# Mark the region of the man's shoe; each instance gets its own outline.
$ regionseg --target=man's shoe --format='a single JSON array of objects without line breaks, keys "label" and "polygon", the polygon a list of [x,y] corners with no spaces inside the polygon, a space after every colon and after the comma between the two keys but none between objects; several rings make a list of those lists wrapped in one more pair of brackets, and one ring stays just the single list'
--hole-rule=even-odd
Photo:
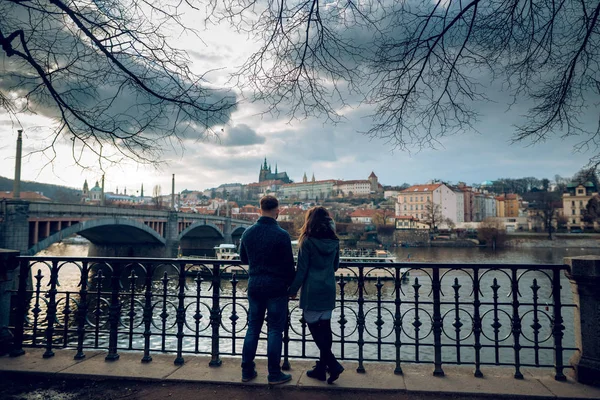
[{"label": "man's shoe", "polygon": [[326,376],[326,368],[325,364],[320,361],[317,361],[315,366],[314,366],[312,370],[307,371],[306,374],[308,377],[322,381],[325,381],[327,377]]},{"label": "man's shoe", "polygon": [[338,379],[340,375],[344,370],[343,366],[336,360],[332,364],[334,365],[330,365],[328,370],[330,375],[328,379],[327,378],[327,383],[330,384],[334,383],[334,381]]},{"label": "man's shoe", "polygon": [[280,372],[281,373],[277,376],[273,377],[269,376],[268,379],[268,383],[271,385],[276,385],[285,383],[291,381],[293,375]]},{"label": "man's shoe", "polygon": [[257,371],[255,370],[251,370],[253,371],[246,372],[242,372],[242,382],[248,382],[256,378],[257,376]]}]

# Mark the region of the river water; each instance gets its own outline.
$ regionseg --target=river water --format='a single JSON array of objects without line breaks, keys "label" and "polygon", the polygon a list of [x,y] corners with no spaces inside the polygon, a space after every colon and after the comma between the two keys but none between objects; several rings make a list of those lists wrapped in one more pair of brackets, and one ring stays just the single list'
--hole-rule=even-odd
[{"label": "river water", "polygon": [[[473,329],[472,282],[468,268],[464,270],[441,270],[442,278],[443,356],[444,362],[472,363],[474,359],[473,342]],[[600,248],[534,248],[493,250],[484,248],[437,248],[397,248],[393,250],[399,261],[433,263],[562,264],[564,257],[586,255],[600,255]],[[480,307],[483,329],[482,344],[490,347],[482,349],[482,361],[486,363],[511,363],[514,358],[513,340],[511,334],[512,291],[509,278],[504,274],[493,272],[481,279],[481,301],[489,303]],[[433,358],[430,297],[431,281],[428,269],[411,271],[409,282],[402,285],[402,297],[406,304],[402,304],[402,360],[431,362]],[[392,280],[383,281],[381,289],[382,301],[378,301],[375,280],[365,283],[365,313],[366,325],[364,355],[366,359],[393,361],[395,357],[394,306],[395,286]],[[343,353],[346,358],[357,358],[358,349],[357,314],[357,282],[351,280],[345,285],[344,296],[349,302],[335,309],[332,320],[337,342],[334,346],[337,354]],[[231,337],[222,339],[222,352],[232,354],[240,354],[246,317],[245,281],[240,281],[236,289],[236,326],[230,325],[233,320],[232,287],[228,280],[222,280],[222,335]],[[535,278],[540,286],[538,294],[540,328],[537,333],[540,346],[552,347],[552,305],[551,290],[548,278],[543,272],[533,271],[524,274],[519,283],[519,302],[532,303],[532,283]],[[210,352],[209,300],[203,298],[200,308],[204,317],[196,327],[193,318],[196,287],[193,277],[188,277],[186,292],[186,320],[184,350]],[[302,337],[301,312],[292,302],[290,355],[317,356],[317,351],[312,342],[303,347],[298,340]],[[175,329],[175,303],[162,304],[156,301],[153,324],[154,333],[160,330],[163,325]],[[133,348],[143,348],[142,323],[143,285],[139,284],[135,289],[136,294]],[[37,255],[44,256],[87,256],[87,245],[55,244]],[[521,350],[521,363],[552,365],[554,356],[551,349],[534,350],[530,348]],[[532,346],[534,339],[534,315],[532,307],[523,306],[519,309],[523,328],[522,345]],[[79,280],[78,268],[67,267],[61,270],[59,290],[77,292]],[[572,308],[563,308],[565,330],[564,347],[574,347]],[[175,349],[175,338],[156,335],[151,339],[151,349]],[[500,287],[498,291],[500,314],[494,317],[492,304],[492,288],[495,277]],[[562,304],[572,303],[568,280],[562,276]],[[453,286],[457,282],[462,286],[459,290],[460,306],[455,305],[456,298]],[[205,282],[201,285],[203,296],[210,293],[210,282]],[[103,328],[107,327],[108,302],[104,304]],[[176,294],[176,279],[171,279],[168,285],[171,293]],[[130,306],[123,303],[122,317],[128,315]],[[266,353],[265,340],[259,344],[259,353]],[[155,285],[157,295],[161,292],[161,283],[157,277]],[[415,308],[415,292],[419,292],[421,304]],[[202,330],[205,338],[194,337],[195,330]],[[163,311],[169,315],[166,321],[161,321],[159,315]],[[128,335],[123,335],[119,343],[125,347]],[[64,308],[64,302],[58,302],[59,315]],[[495,353],[494,344],[505,346]],[[501,326],[496,330],[492,328],[496,321]],[[460,356],[456,346],[457,342],[461,343]],[[565,362],[572,352],[565,351]],[[345,342],[342,349],[341,336]],[[348,276],[355,271],[348,270]],[[89,319],[93,318],[91,309]]]}]

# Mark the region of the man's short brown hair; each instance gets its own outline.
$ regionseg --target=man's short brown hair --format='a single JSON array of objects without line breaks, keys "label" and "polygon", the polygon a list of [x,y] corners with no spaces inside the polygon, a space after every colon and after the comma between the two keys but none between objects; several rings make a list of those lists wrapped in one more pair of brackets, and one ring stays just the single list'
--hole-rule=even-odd
[{"label": "man's short brown hair", "polygon": [[262,211],[270,211],[278,207],[279,203],[276,197],[271,195],[265,195],[267,196],[263,196],[260,200],[260,207]]}]

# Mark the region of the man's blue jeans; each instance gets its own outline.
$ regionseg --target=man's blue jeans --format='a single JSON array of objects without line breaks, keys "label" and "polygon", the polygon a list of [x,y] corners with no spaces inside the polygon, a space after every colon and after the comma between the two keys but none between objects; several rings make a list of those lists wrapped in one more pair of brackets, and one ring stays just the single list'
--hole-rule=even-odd
[{"label": "man's blue jeans", "polygon": [[265,317],[265,311],[267,314],[267,344],[268,372],[270,377],[277,378],[281,372],[280,366],[282,347],[282,339],[287,320],[288,300],[287,296],[273,298],[253,297],[249,296],[248,326],[244,341],[242,356],[242,366],[243,370],[252,370],[254,366],[254,360],[256,353],[260,334]]}]

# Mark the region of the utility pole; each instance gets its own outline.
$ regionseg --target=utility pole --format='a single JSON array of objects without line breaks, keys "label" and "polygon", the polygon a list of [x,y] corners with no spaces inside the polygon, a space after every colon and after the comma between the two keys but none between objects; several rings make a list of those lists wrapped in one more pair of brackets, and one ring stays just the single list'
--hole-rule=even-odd
[{"label": "utility pole", "polygon": [[101,206],[105,206],[105,176],[103,173],[101,181]]},{"label": "utility pole", "polygon": [[20,199],[20,191],[21,169],[22,147],[22,129],[18,130],[17,146],[16,151],[15,172],[15,176],[13,184],[13,199]]},{"label": "utility pole", "polygon": [[171,206],[174,211],[175,209],[175,174],[172,174],[172,185],[171,202]]}]

